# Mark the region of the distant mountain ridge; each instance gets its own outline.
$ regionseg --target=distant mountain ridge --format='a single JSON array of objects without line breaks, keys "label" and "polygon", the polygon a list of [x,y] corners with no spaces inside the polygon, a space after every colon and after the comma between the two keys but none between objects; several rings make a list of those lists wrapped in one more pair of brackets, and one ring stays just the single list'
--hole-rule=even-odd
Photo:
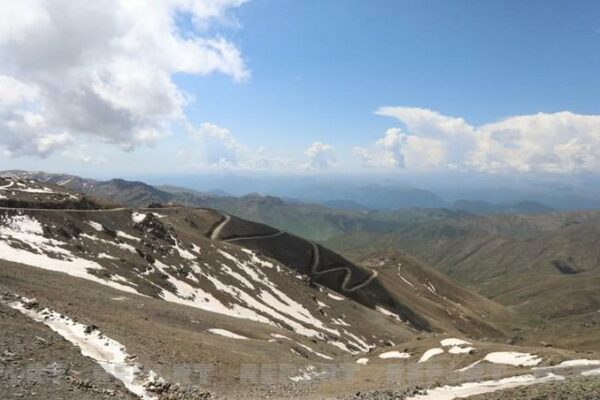
[{"label": "distant mountain ridge", "polygon": [[498,204],[480,200],[479,201],[462,199],[455,201],[450,208],[463,210],[475,214],[541,214],[553,212],[557,210],[535,201],[522,201]]}]

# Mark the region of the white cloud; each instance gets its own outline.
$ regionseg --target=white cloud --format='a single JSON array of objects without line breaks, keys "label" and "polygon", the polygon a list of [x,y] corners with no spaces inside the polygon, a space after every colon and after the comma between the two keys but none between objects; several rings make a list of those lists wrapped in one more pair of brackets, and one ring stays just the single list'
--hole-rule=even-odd
[{"label": "white cloud", "polygon": [[354,152],[361,157],[364,165],[372,167],[404,167],[410,170],[460,169],[487,172],[544,172],[557,173],[596,172],[600,170],[600,115],[580,115],[569,112],[549,114],[544,113],[511,117],[497,122],[476,126],[470,125],[463,118],[449,117],[428,109],[401,107],[383,107],[376,111],[377,114],[392,117],[402,123],[407,132],[394,128],[390,129],[370,148],[356,148]]},{"label": "white cloud", "polygon": [[336,165],[335,149],[331,145],[325,144],[321,142],[315,142],[305,150],[305,154],[309,161],[302,167],[306,169],[319,170],[328,169]]},{"label": "white cloud", "polygon": [[21,105],[25,103],[33,101],[37,96],[38,93],[37,88],[26,84],[8,76],[0,75],[0,107],[8,107]]},{"label": "white cloud", "polygon": [[[103,142],[117,144],[128,151],[142,144],[151,144],[169,132],[172,125],[185,121],[184,110],[189,97],[172,80],[174,74],[204,75],[216,72],[226,74],[237,80],[245,80],[249,75],[239,51],[232,43],[221,37],[208,35],[204,29],[212,22],[225,20],[229,10],[243,4],[244,0],[112,0],[90,1],[50,0],[5,0],[0,3],[0,15],[4,16],[0,29],[0,144],[12,155],[29,154],[45,155],[81,137],[97,138]],[[182,15],[189,17],[195,27],[195,32],[181,32],[175,21]]]},{"label": "white cloud", "polygon": [[193,136],[201,143],[201,149],[202,153],[201,157],[203,161],[209,164],[213,164],[231,166],[239,165],[247,156],[249,152],[247,148],[240,143],[232,134],[229,129],[210,123],[202,123],[199,129],[192,131]]},{"label": "white cloud", "polygon": [[180,155],[195,158],[194,166],[198,168],[225,169],[238,170],[267,170],[276,171],[290,168],[293,160],[280,157],[280,156],[273,154],[264,147],[252,148],[240,143],[230,130],[212,123],[205,122],[201,124],[198,129],[188,126],[189,131],[198,144],[198,148],[193,150],[191,153],[187,150],[180,150]]},{"label": "white cloud", "polygon": [[403,151],[403,147],[406,142],[406,135],[402,133],[400,129],[396,128],[390,128],[385,132],[384,137],[375,142],[376,151],[372,152],[365,148],[357,147],[354,148],[354,153],[361,157],[364,165],[371,167],[391,168],[392,167],[404,168],[405,164]]}]

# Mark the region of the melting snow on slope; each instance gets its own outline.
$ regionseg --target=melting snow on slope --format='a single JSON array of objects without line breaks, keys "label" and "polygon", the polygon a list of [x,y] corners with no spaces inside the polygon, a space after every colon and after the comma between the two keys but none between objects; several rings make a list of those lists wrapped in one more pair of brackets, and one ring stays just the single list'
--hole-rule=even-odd
[{"label": "melting snow on slope", "polygon": [[436,294],[437,294],[437,291],[435,287],[432,283],[428,281],[428,285],[425,285],[426,287],[431,293]]},{"label": "melting snow on slope", "polygon": [[331,360],[333,360],[333,358],[327,355],[318,352],[308,346],[293,340],[290,338],[286,336],[279,334],[271,334],[272,337],[277,339],[281,339],[293,342],[297,345],[310,352],[324,359]]},{"label": "melting snow on slope", "polygon": [[[368,352],[369,346],[363,340],[346,332],[343,339],[339,331],[331,328],[322,321],[313,316],[305,306],[281,291],[259,267],[273,268],[273,263],[262,260],[253,253],[249,253],[249,259],[241,260],[226,252],[221,252],[222,256],[233,263],[228,270],[222,271],[242,278],[256,289],[248,293],[240,287],[225,284],[217,276],[199,268],[193,270],[197,275],[206,278],[206,282],[214,286],[213,292],[219,291],[232,297],[233,303],[224,303],[213,295],[179,278],[173,268],[157,260],[153,266],[165,275],[173,289],[163,289],[161,295],[164,300],[186,305],[234,317],[248,319],[280,327],[287,327],[302,335],[324,339],[326,336],[339,338],[330,343],[348,352],[355,353],[347,345]],[[0,258],[10,261],[58,272],[85,279],[131,293],[139,294],[132,283],[115,274],[103,280],[90,272],[105,269],[97,262],[77,256],[65,248],[68,244],[57,240],[44,237],[44,230],[40,222],[31,217],[23,215],[4,216],[0,222]],[[135,253],[135,248],[125,243],[115,243],[87,234],[81,234],[82,238],[99,242]],[[143,214],[133,213],[132,219],[142,220]],[[102,258],[115,257],[111,254],[100,253]]]},{"label": "melting snow on slope", "polygon": [[115,246],[132,253],[135,254],[137,253],[136,249],[132,246],[126,243],[122,243],[118,242],[110,241],[103,239],[99,238],[95,236],[84,233],[83,232],[80,236],[80,237],[93,241],[100,242],[108,246]]},{"label": "melting snow on slope", "polygon": [[535,366],[539,364],[542,360],[542,358],[536,355],[533,355],[529,353],[511,352],[494,352],[486,355],[484,358],[486,361],[497,364],[501,364],[517,366]]},{"label": "melting snow on slope", "polygon": [[[176,289],[176,293],[164,290],[162,296],[165,300],[188,305],[206,310],[240,318],[250,319],[276,326],[286,325],[297,333],[311,337],[325,338],[324,331],[338,337],[340,333],[336,330],[329,328],[320,320],[311,315],[309,311],[301,304],[292,299],[276,287],[260,269],[252,268],[253,258],[249,261],[243,261],[226,252],[219,252],[229,260],[234,261],[240,272],[236,272],[237,278],[241,277],[242,272],[248,276],[243,279],[255,287],[262,286],[258,291],[258,295],[247,293],[239,287],[228,285],[206,271],[201,270],[196,271],[213,284],[216,290],[229,295],[236,299],[236,303],[228,305],[222,303],[209,293],[194,287],[170,274],[167,265],[158,260],[154,264],[156,268],[166,275],[168,280]],[[368,352],[369,347],[359,338],[350,334],[346,333],[352,346]],[[348,352],[355,353],[344,343],[337,341],[329,343]],[[329,359],[327,355],[321,355],[313,351],[318,356]],[[226,268],[223,272],[231,272],[231,268]]]},{"label": "melting snow on slope", "polygon": [[375,307],[376,311],[377,311],[385,315],[393,318],[397,320],[398,321],[402,322],[401,318],[396,314],[382,307],[378,306]]},{"label": "melting snow on slope", "polygon": [[331,320],[334,325],[345,326],[347,326],[345,327],[352,326],[341,318],[332,318],[332,320]]},{"label": "melting snow on slope", "polygon": [[[0,221],[0,259],[53,271],[65,273],[72,276],[86,279],[124,291],[138,294],[134,288],[114,282],[101,279],[87,271],[90,270],[103,270],[102,266],[93,261],[76,256],[62,247],[65,243],[44,237],[42,225],[34,218],[23,215],[16,215],[11,217],[5,215]],[[21,245],[15,246],[10,246],[14,240]],[[23,243],[29,247],[23,247]],[[55,255],[50,258],[49,254]]]},{"label": "melting snow on slope", "polygon": [[93,228],[93,229],[97,231],[102,232],[104,229],[102,225],[96,222],[92,221],[87,221],[87,224]]},{"label": "melting snow on slope", "polygon": [[410,354],[408,353],[396,351],[388,351],[390,352],[386,352],[379,355],[379,358],[384,359],[403,359],[410,358]]},{"label": "melting snow on slope", "polygon": [[472,343],[461,339],[453,338],[448,338],[440,341],[440,344],[444,347],[450,347],[447,353],[454,354],[467,354],[476,349],[472,346],[468,346]]},{"label": "melting snow on slope", "polygon": [[578,359],[574,360],[570,360],[562,362],[561,363],[554,366],[535,368],[533,369],[544,369],[565,368],[571,367],[590,366],[596,366],[600,365],[600,360]]},{"label": "melting snow on slope", "polygon": [[444,352],[444,350],[440,348],[433,348],[424,352],[424,353],[418,362],[418,363],[422,363],[427,361],[433,357],[437,355],[445,353]]},{"label": "melting snow on slope", "polygon": [[188,260],[196,260],[197,256],[193,254],[189,251],[181,247],[178,240],[174,237],[172,236],[170,237],[174,240],[175,244],[173,247],[178,253],[181,258]]},{"label": "melting snow on slope", "polygon": [[146,391],[145,384],[157,376],[152,370],[145,374],[139,364],[132,362],[124,346],[118,342],[107,337],[97,330],[86,334],[86,325],[75,322],[68,317],[48,309],[34,310],[26,308],[23,301],[18,301],[7,304],[12,308],[37,321],[43,323],[55,332],[80,349],[81,354],[94,360],[109,374],[121,381],[129,391],[144,399],[150,400],[157,398]]},{"label": "melting snow on slope", "polygon": [[[37,194],[49,194],[56,193],[55,191],[47,187],[29,188],[25,185],[23,183],[17,182],[16,183],[18,187],[14,187],[16,181],[10,181],[9,183],[3,186],[0,186],[0,190],[5,190],[10,189],[10,191],[16,191]],[[35,181],[31,181],[32,184],[35,184]]]},{"label": "melting snow on slope", "polygon": [[119,237],[139,242],[141,239],[134,236],[128,234],[122,231],[116,231],[116,235]]},{"label": "melting snow on slope", "polygon": [[410,282],[405,278],[401,276],[400,278],[407,284],[416,289],[416,287]]},{"label": "melting snow on slope", "polygon": [[467,366],[456,370],[456,372],[464,372],[471,369],[472,368],[481,363],[482,360],[479,360],[472,363]]},{"label": "melting snow on slope", "polygon": [[293,377],[289,377],[289,379],[296,383],[304,381],[308,381],[312,380],[312,379],[323,375],[327,373],[323,372],[318,372],[315,366],[310,365],[304,368],[303,368],[299,371],[300,373],[301,374]]},{"label": "melting snow on slope", "polygon": [[327,295],[329,297],[334,300],[339,301],[345,300],[345,298],[341,296],[334,295],[328,292]]},{"label": "melting snow on slope", "polygon": [[455,338],[448,338],[440,341],[440,344],[444,347],[457,346],[470,345],[471,343],[467,341]]},{"label": "melting snow on slope", "polygon": [[408,397],[407,400],[450,400],[458,398],[463,398],[480,394],[490,393],[502,390],[523,386],[554,381],[564,380],[565,378],[562,376],[550,373],[542,377],[537,377],[533,375],[524,375],[500,379],[501,380],[492,380],[477,382],[470,382],[457,386],[444,386],[428,390],[427,394]]},{"label": "melting snow on slope", "polygon": [[218,335],[230,338],[237,339],[245,340],[249,338],[232,332],[224,329],[215,328],[211,328],[206,330],[209,331],[209,332]]},{"label": "melting snow on slope", "polygon": [[451,354],[467,354],[474,350],[475,350],[475,348],[471,346],[462,347],[458,346],[453,346],[447,351]]},{"label": "melting snow on slope", "polygon": [[360,358],[356,360],[356,363],[360,365],[367,365],[367,364],[369,360],[368,358]]},{"label": "melting snow on slope", "polygon": [[321,358],[328,360],[333,360],[333,358],[329,356],[316,351],[310,347],[301,343],[297,342],[296,343],[297,345],[310,352]]},{"label": "melting snow on slope", "polygon": [[330,308],[330,306],[323,302],[319,300],[316,300],[317,305],[321,308]]},{"label": "melting snow on slope", "polygon": [[584,376],[600,376],[600,369],[592,369],[594,370],[590,370],[581,372],[581,375]]},{"label": "melting snow on slope", "polygon": [[145,214],[137,212],[133,212],[131,218],[132,216],[132,221],[135,223],[141,223],[146,218],[147,214]]}]

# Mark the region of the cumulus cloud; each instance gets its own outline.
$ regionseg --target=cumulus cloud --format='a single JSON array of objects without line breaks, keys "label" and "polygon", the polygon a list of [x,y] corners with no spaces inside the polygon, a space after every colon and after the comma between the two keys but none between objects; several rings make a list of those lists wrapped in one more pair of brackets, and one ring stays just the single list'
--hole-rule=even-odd
[{"label": "cumulus cloud", "polygon": [[[0,144],[12,155],[31,154],[44,156],[82,137],[93,138],[130,150],[142,144],[151,144],[169,132],[173,125],[184,121],[184,110],[189,98],[173,81],[174,74],[204,75],[216,72],[228,75],[237,80],[245,80],[249,74],[239,51],[234,44],[219,36],[210,36],[205,29],[213,22],[226,18],[228,11],[242,4],[245,0],[158,0],[150,2],[139,0],[72,1],[66,0],[7,0],[0,3],[0,14],[5,17],[0,27]],[[189,18],[195,28],[182,33],[176,22],[181,16]]]},{"label": "cumulus cloud", "polygon": [[335,149],[330,145],[322,143],[317,141],[310,146],[306,149],[305,154],[309,161],[303,166],[304,169],[317,170],[321,170],[328,169],[336,165]]},{"label": "cumulus cloud", "polygon": [[200,162],[195,163],[195,167],[218,169],[247,170],[271,170],[275,171],[290,168],[293,160],[280,157],[268,151],[265,147],[251,148],[239,142],[229,129],[211,123],[206,122],[201,124],[199,128],[188,127],[192,136],[198,143],[198,148],[193,150],[192,155],[187,151],[181,151],[182,155],[200,158]]},{"label": "cumulus cloud", "polygon": [[354,153],[361,157],[365,165],[371,167],[392,167],[405,168],[405,157],[403,153],[403,146],[405,145],[407,137],[399,128],[390,128],[385,132],[384,136],[375,143],[377,151],[371,153],[367,148],[357,147],[354,148]]},{"label": "cumulus cloud", "polygon": [[201,143],[202,160],[207,163],[211,164],[227,166],[235,166],[240,164],[248,157],[249,150],[238,141],[233,135],[230,130],[211,123],[202,123],[198,129],[192,131],[193,136]]},{"label": "cumulus cloud", "polygon": [[485,172],[534,172],[557,173],[598,172],[600,167],[600,116],[575,114],[570,112],[562,112],[551,114],[543,113],[510,117],[500,121],[476,126],[467,123],[463,118],[449,117],[428,109],[403,107],[382,107],[375,113],[397,119],[404,127],[388,129],[384,136],[368,148],[355,148],[355,153],[361,157],[364,165],[371,167],[394,167],[415,170],[457,169]]}]

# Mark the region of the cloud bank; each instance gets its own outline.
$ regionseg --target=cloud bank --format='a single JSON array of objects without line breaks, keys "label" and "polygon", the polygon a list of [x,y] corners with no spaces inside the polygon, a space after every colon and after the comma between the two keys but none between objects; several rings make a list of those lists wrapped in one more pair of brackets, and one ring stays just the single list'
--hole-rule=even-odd
[{"label": "cloud bank", "polygon": [[379,168],[401,168],[418,171],[459,170],[493,173],[512,172],[557,173],[576,173],[589,172],[596,173],[600,171],[600,116],[575,114],[571,112],[543,113],[510,117],[497,122],[476,126],[469,124],[462,118],[446,116],[429,109],[406,107],[381,107],[375,114],[395,118],[403,127],[388,129],[382,138],[369,147],[358,147],[353,150],[361,159],[364,166]]},{"label": "cloud bank", "polygon": [[[140,145],[150,144],[169,133],[172,126],[185,120],[184,110],[189,98],[173,81],[174,74],[204,75],[217,72],[227,75],[238,81],[246,79],[249,75],[239,50],[232,43],[221,37],[208,35],[205,30],[211,23],[223,20],[230,10],[241,5],[246,0],[153,0],[151,6],[144,0],[71,1],[67,0],[5,0],[0,3],[0,14],[4,16],[0,29],[0,146],[7,155],[35,155],[44,157],[83,138],[92,138],[130,150]],[[193,28],[182,33],[176,22],[182,15],[190,20]]]}]

